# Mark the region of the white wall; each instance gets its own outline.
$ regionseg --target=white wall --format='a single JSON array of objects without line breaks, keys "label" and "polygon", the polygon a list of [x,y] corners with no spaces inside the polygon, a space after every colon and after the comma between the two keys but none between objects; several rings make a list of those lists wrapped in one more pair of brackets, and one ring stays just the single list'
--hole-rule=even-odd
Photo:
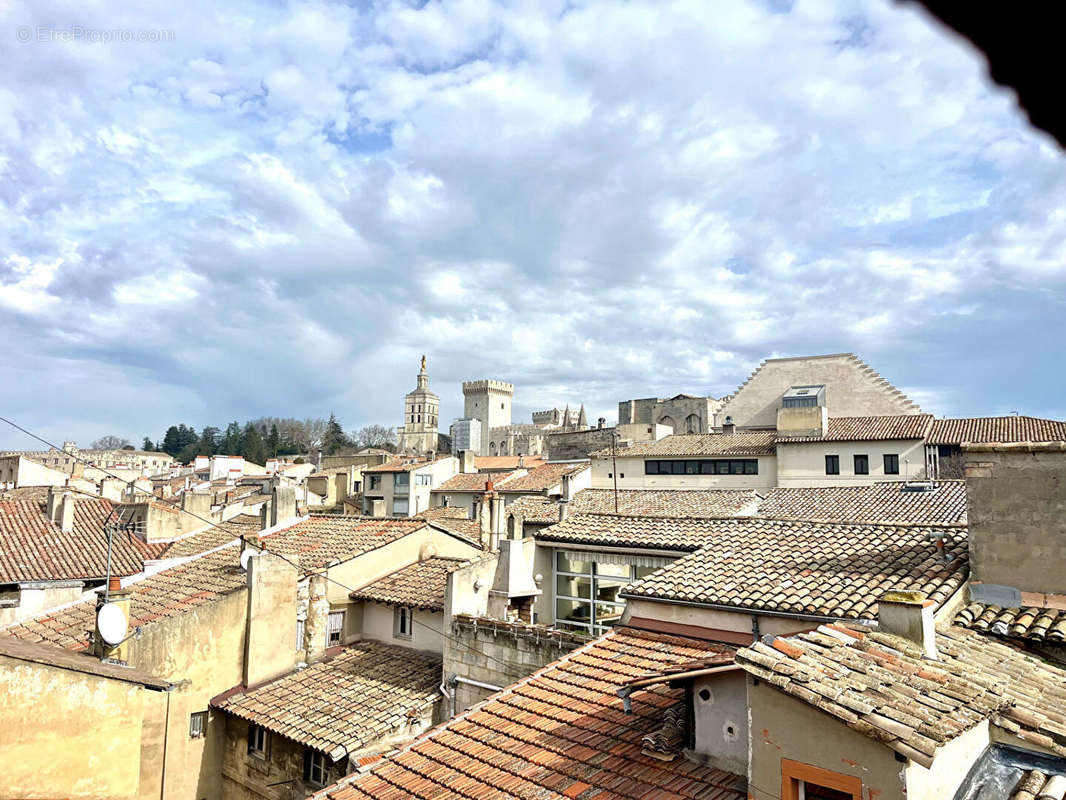
[{"label": "white wall", "polygon": [[[777,485],[777,459],[773,456],[758,456],[758,475],[645,475],[644,460],[661,460],[654,456],[616,458],[618,477],[618,489],[709,489],[716,488],[727,489],[773,487]],[[593,459],[590,474],[591,488],[614,488],[612,459]],[[716,456],[694,456],[691,458],[727,458]],[[738,456],[734,458],[757,458],[753,456]]]},{"label": "white wall", "polygon": [[414,614],[414,623],[411,639],[394,637],[394,622],[395,606],[376,602],[363,602],[362,633],[363,638],[369,639],[422,651],[443,652],[443,639],[441,633],[444,623],[444,616],[442,612],[431,612],[417,609]]},{"label": "white wall", "polygon": [[[778,485],[784,487],[868,485],[883,481],[899,481],[924,477],[924,443],[920,440],[891,440],[863,442],[823,442],[779,444],[777,450]],[[899,458],[899,475],[884,474],[884,454],[896,454]],[[854,457],[858,454],[867,454],[869,462],[869,475],[854,474]],[[825,455],[839,455],[840,475],[825,475]]]}]

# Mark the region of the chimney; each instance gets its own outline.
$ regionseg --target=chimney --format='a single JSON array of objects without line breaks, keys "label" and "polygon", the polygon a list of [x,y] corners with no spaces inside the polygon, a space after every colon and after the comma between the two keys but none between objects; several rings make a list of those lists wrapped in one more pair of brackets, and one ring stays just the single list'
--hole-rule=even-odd
[{"label": "chimney", "polygon": [[[131,589],[122,587],[120,576],[110,576],[107,594],[109,599],[105,602],[105,593],[98,594],[96,609],[98,615],[104,604],[119,607],[127,622],[127,628],[130,618],[130,601]],[[94,637],[93,654],[99,658],[126,663],[128,659],[128,641],[124,641],[117,645],[106,644],[97,626]]]},{"label": "chimney", "polygon": [[882,632],[898,636],[911,642],[921,650],[922,657],[933,660],[937,660],[937,652],[934,619],[935,603],[919,591],[889,590],[880,597],[878,604],[878,629]]},{"label": "chimney", "polygon": [[275,486],[271,492],[271,507],[269,520],[271,527],[287,522],[297,516],[295,488],[290,486]]},{"label": "chimney", "polygon": [[475,461],[475,453],[471,450],[462,450],[459,455],[460,467],[460,472],[466,474],[472,474],[477,472]]},{"label": "chimney", "polygon": [[525,464],[524,463],[524,455],[520,454],[519,455],[517,466],[520,468],[524,468]]},{"label": "chimney", "polygon": [[482,548],[487,550],[491,548],[493,505],[492,501],[493,493],[493,485],[491,481],[486,481],[485,487],[485,491],[482,496],[478,508],[478,518]]},{"label": "chimney", "polygon": [[732,416],[727,416],[723,425],[722,430],[723,434],[727,435],[731,435],[735,433],[735,427]]},{"label": "chimney", "polygon": [[63,532],[69,532],[73,530],[74,523],[75,499],[72,493],[68,491],[63,493],[60,504],[57,523]]},{"label": "chimney", "polygon": [[310,663],[320,660],[325,654],[328,618],[330,607],[327,597],[327,579],[325,574],[313,574],[308,581],[309,598],[304,630],[303,648],[305,652],[305,662]]},{"label": "chimney", "polygon": [[248,559],[247,576],[247,602],[245,648],[243,663],[243,685],[248,686],[257,685],[292,670],[294,663],[294,645],[296,633],[296,613],[298,570],[289,561],[271,553],[263,552]]},{"label": "chimney", "polygon": [[597,429],[604,429],[606,425],[606,420],[603,416],[597,419]]},{"label": "chimney", "polygon": [[49,487],[47,496],[46,507],[47,515],[52,522],[58,523],[58,513],[63,493],[56,487]]},{"label": "chimney", "polygon": [[562,497],[558,502],[558,520],[560,524],[567,520],[569,512],[569,499]]}]

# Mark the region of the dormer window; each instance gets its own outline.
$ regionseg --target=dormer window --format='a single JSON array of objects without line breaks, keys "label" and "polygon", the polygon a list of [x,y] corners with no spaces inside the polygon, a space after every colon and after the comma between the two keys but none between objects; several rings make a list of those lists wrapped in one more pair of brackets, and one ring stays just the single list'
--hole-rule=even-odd
[{"label": "dormer window", "polygon": [[811,385],[809,386],[793,386],[785,393],[782,399],[782,408],[789,408],[825,406],[825,385]]}]

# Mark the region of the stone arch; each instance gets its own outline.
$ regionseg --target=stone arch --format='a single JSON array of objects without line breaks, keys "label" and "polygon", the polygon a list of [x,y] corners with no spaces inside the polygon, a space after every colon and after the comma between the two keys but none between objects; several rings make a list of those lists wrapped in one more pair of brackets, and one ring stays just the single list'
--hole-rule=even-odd
[{"label": "stone arch", "polygon": [[699,416],[695,414],[689,414],[685,421],[686,432],[692,434],[699,433],[701,430],[701,421]]},{"label": "stone arch", "polygon": [[490,442],[489,447],[489,456],[497,456],[497,446],[495,442]]},{"label": "stone arch", "polygon": [[676,433],[675,421],[668,415],[663,415],[658,422],[658,424],[670,426]]}]

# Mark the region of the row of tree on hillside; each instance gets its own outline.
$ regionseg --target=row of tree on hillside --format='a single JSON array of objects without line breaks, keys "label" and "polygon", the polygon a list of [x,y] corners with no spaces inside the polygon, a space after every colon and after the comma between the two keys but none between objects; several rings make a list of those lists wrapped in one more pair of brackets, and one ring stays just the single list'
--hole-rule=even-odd
[{"label": "row of tree on hillside", "polygon": [[148,437],[144,437],[143,450],[164,452],[182,462],[187,462],[199,455],[238,455],[253,463],[262,464],[267,459],[278,456],[314,455],[319,449],[328,456],[346,450],[372,447],[396,451],[396,433],[386,426],[376,425],[366,426],[348,435],[332,413],[328,419],[316,418],[303,419],[267,417],[249,421],[242,426],[236,421],[229,423],[224,429],[210,425],[197,432],[195,428],[185,424],[171,425],[160,441],[154,442]]}]

